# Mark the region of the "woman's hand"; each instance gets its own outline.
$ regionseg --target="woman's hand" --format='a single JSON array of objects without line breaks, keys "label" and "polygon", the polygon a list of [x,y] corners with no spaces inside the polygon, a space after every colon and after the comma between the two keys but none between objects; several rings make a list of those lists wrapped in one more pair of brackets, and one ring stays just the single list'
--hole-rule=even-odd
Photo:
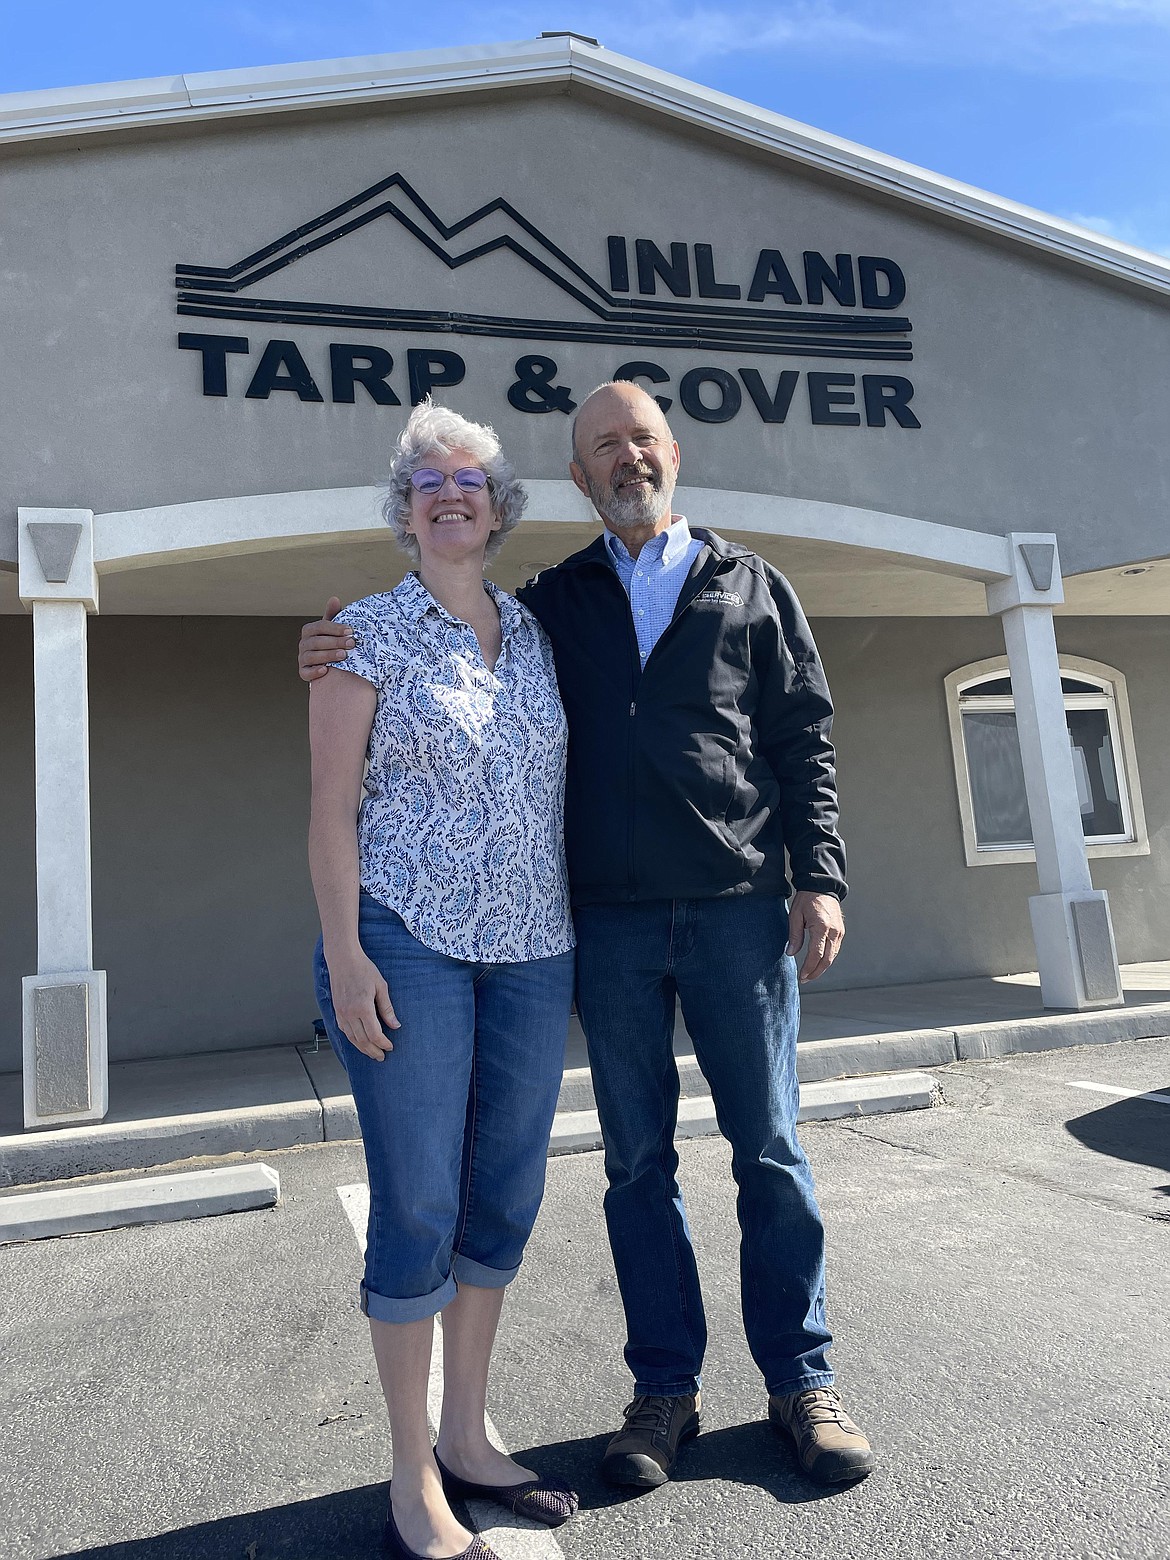
[{"label": "woman's hand", "polygon": [[393,1050],[393,1044],[382,1028],[396,1029],[400,1027],[391,1002],[387,985],[379,970],[360,949],[342,956],[326,956],[332,1000],[338,1026],[352,1045],[373,1060],[382,1061],[386,1052]]}]

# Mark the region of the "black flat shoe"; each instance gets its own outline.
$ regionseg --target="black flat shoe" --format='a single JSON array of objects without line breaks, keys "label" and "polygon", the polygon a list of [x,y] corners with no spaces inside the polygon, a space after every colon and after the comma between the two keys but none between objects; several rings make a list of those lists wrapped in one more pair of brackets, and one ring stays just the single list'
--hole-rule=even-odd
[{"label": "black flat shoe", "polygon": [[[395,1524],[392,1503],[388,1507],[383,1533],[383,1551],[388,1560],[427,1560],[407,1546]],[[477,1535],[470,1545],[449,1560],[500,1560],[498,1554]]]},{"label": "black flat shoe", "polygon": [[473,1499],[490,1501],[500,1504],[516,1514],[551,1528],[559,1526],[575,1514],[578,1508],[578,1496],[573,1490],[538,1479],[511,1486],[496,1486],[482,1485],[463,1479],[446,1468],[436,1453],[435,1458],[447,1494],[464,1500]]}]

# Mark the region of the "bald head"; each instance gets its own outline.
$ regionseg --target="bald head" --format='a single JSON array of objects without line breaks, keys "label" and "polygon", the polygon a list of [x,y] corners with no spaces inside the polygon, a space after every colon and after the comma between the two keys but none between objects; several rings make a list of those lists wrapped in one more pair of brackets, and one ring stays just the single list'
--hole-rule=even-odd
[{"label": "bald head", "polygon": [[619,408],[624,409],[652,423],[656,420],[670,443],[672,436],[664,414],[656,399],[640,386],[630,381],[619,380],[602,383],[589,393],[576,411],[571,426],[573,460],[578,460],[583,432],[588,432],[593,421],[598,418],[605,419],[608,414]]},{"label": "bald head", "polygon": [[623,380],[600,385],[582,403],[573,422],[573,460],[569,470],[578,489],[587,494],[610,530],[651,534],[668,524],[680,455],[665,417],[655,399],[639,386]]}]

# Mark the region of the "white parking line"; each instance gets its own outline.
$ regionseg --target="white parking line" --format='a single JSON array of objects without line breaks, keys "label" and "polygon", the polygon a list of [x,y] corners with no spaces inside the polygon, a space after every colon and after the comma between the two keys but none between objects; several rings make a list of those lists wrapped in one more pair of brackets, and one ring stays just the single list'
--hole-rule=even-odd
[{"label": "white parking line", "polygon": [[1084,1080],[1069,1081],[1069,1086],[1109,1095],[1120,1098],[1131,1098],[1145,1100],[1170,1106],[1170,1094],[1153,1091],[1140,1091],[1122,1087],[1106,1085]]},{"label": "white parking line", "polygon": [[[563,1551],[549,1530],[542,1525],[508,1513],[492,1503],[473,1501],[467,1503],[469,1513],[478,1532],[503,1560],[564,1560]],[[354,1232],[360,1250],[364,1255],[369,1211],[369,1190],[365,1182],[337,1187],[337,1193]],[[443,1394],[442,1326],[440,1317],[436,1316],[427,1394],[428,1417],[432,1430],[437,1434]],[[507,1450],[490,1417],[485,1416],[485,1428],[490,1442],[506,1454]]]}]

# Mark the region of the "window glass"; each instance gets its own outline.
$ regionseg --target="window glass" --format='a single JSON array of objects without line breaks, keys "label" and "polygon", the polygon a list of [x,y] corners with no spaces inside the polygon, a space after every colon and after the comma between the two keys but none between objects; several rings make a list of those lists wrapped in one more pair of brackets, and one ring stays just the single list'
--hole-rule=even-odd
[{"label": "window glass", "polygon": [[1062,690],[1066,693],[1101,695],[1103,691],[1100,685],[1065,675],[1061,679]]},{"label": "window glass", "polygon": [[970,778],[977,844],[982,848],[1022,847],[1031,844],[1032,836],[1015,715],[1012,711],[988,711],[975,708],[963,710],[962,726]]},{"label": "window glass", "polygon": [[[991,696],[1012,697],[1012,683],[1009,676],[995,676],[982,679],[964,688],[960,696],[962,698],[973,696],[987,697]],[[1067,674],[1061,676],[1061,685],[1063,693],[1100,695],[1104,691],[1100,685]]]},{"label": "window glass", "polygon": [[[1015,714],[1011,711],[981,709],[976,701],[962,709],[962,726],[971,790],[977,845],[983,849],[1021,848],[1033,844]],[[1126,828],[1108,714],[1105,709],[1072,709],[1066,714],[1083,827],[1087,840],[1126,838]]]},{"label": "window glass", "polygon": [[[1011,861],[1032,850],[1033,842],[1010,673],[1003,662],[956,670],[946,681],[958,720],[954,733],[963,751],[958,783],[966,789],[970,805],[962,807],[964,842],[969,865],[977,858],[993,861],[998,852]],[[1105,854],[1148,850],[1133,754],[1125,749],[1129,730],[1123,675],[1113,669],[1087,662],[1084,670],[1061,667],[1060,677],[1073,773],[1086,844]]]},{"label": "window glass", "polygon": [[1117,837],[1126,834],[1107,712],[1103,709],[1067,710],[1066,717],[1070,734],[1083,825],[1086,837]]}]

